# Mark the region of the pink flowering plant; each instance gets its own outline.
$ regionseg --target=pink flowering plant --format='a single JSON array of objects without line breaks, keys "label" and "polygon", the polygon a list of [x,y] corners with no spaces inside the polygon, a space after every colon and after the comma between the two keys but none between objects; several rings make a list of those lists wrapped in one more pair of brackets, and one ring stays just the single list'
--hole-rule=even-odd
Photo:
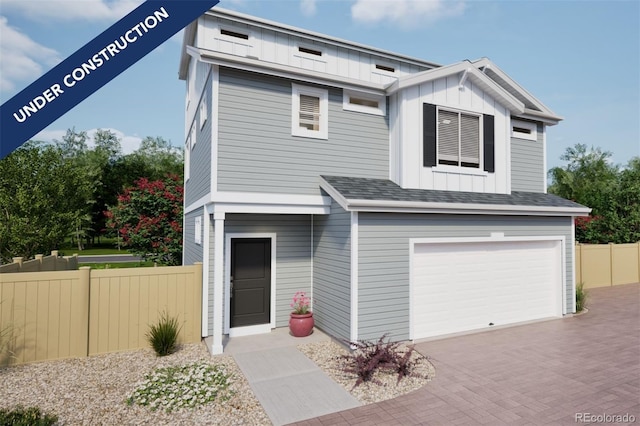
[{"label": "pink flowering plant", "polygon": [[309,313],[311,298],[307,296],[305,292],[300,291],[295,293],[292,303],[290,305],[293,310],[293,314],[305,314]]}]

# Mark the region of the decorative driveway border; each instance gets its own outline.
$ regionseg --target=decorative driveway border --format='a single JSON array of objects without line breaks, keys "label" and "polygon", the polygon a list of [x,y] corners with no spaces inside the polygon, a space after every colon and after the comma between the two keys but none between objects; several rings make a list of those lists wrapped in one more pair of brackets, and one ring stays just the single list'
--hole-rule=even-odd
[{"label": "decorative driveway border", "polygon": [[589,290],[588,314],[416,344],[418,351],[431,357],[436,369],[436,377],[424,388],[402,397],[308,420],[296,425],[403,425],[426,424],[432,425],[501,424],[517,425],[640,424],[640,283]]}]

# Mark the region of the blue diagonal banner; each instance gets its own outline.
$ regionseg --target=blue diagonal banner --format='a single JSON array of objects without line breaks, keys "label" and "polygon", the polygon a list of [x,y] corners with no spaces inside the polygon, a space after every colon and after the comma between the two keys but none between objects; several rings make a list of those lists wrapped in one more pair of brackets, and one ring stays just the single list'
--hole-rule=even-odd
[{"label": "blue diagonal banner", "polygon": [[147,0],[138,7],[19,93],[0,106],[0,159],[3,158],[125,70],[219,2],[219,0]]}]

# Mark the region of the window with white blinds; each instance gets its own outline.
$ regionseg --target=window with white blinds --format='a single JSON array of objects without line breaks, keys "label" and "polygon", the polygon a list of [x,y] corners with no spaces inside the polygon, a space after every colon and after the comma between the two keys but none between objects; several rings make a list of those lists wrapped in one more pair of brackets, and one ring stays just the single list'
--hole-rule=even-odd
[{"label": "window with white blinds", "polygon": [[292,135],[313,138],[324,139],[328,139],[328,91],[317,87],[301,86],[292,82]]},{"label": "window with white blinds", "polygon": [[480,116],[445,110],[438,110],[438,163],[448,165],[478,168],[480,167]]},{"label": "window with white blinds", "polygon": [[318,131],[320,127],[320,98],[318,97],[301,94],[300,99],[299,122],[300,126],[313,131]]}]

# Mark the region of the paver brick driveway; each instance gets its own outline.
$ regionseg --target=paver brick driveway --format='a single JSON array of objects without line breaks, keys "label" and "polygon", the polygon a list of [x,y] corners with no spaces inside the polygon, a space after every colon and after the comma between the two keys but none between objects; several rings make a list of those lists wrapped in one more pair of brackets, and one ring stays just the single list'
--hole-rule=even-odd
[{"label": "paver brick driveway", "polygon": [[431,357],[436,368],[436,378],[424,388],[399,398],[309,420],[297,424],[318,425],[393,425],[430,424],[460,425],[465,424],[509,425],[540,424],[565,425],[588,424],[576,419],[576,413],[588,413],[594,417],[602,414],[635,416],[635,424],[640,424],[640,283],[590,290],[589,313],[578,316],[418,344],[416,349]]}]

